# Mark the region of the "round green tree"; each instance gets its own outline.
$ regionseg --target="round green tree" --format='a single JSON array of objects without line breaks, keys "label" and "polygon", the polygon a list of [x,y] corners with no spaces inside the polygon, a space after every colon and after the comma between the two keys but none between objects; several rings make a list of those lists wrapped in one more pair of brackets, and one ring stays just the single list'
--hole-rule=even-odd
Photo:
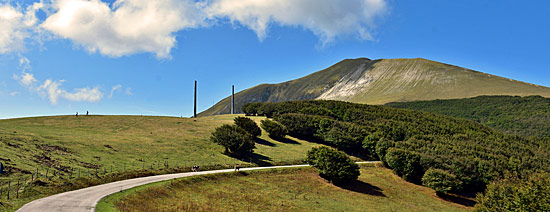
[{"label": "round green tree", "polygon": [[307,153],[306,162],[317,169],[321,177],[325,178],[334,184],[344,184],[357,179],[360,174],[359,170],[359,166],[355,163],[343,152],[339,151],[326,147],[314,147]]},{"label": "round green tree", "polygon": [[435,190],[437,195],[441,195],[459,189],[461,182],[457,179],[456,175],[453,174],[448,171],[440,169],[434,168],[429,168],[425,173],[422,179],[422,184],[427,187],[431,188]]},{"label": "round green tree", "polygon": [[270,137],[275,138],[284,138],[288,133],[287,128],[283,125],[275,121],[272,121],[267,119],[261,121],[261,127],[268,132]]},{"label": "round green tree", "polygon": [[246,155],[252,153],[255,146],[252,135],[251,135],[243,129],[235,125],[225,124],[215,129],[210,138],[211,141],[225,147],[224,153],[238,157],[241,157]]},{"label": "round green tree", "polygon": [[234,120],[235,125],[239,126],[250,134],[255,137],[257,137],[261,135],[261,130],[256,123],[251,119],[247,117],[246,117],[238,116],[240,117],[235,117]]}]

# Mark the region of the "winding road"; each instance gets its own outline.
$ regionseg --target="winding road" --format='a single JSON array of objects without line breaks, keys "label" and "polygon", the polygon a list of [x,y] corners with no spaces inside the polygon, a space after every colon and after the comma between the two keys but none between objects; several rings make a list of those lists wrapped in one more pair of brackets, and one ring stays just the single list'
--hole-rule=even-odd
[{"label": "winding road", "polygon": [[[234,169],[224,169],[222,170],[215,170],[161,175],[130,179],[95,186],[67,192],[54,195],[39,199],[26,204],[24,206],[17,210],[17,212],[47,212],[51,211],[60,212],[94,212],[97,204],[102,198],[111,194],[135,187],[151,183],[185,177],[218,173],[234,172]],[[239,170],[244,171],[281,168],[305,167],[310,165],[289,165],[287,166],[255,167],[249,168],[242,168]],[[379,161],[368,161],[366,162],[357,162],[360,163],[376,163]]]}]

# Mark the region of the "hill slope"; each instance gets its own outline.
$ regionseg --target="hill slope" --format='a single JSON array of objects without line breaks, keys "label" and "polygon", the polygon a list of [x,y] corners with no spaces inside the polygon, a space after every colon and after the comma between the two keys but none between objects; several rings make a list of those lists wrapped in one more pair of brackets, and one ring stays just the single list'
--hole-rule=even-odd
[{"label": "hill slope", "polygon": [[[242,112],[241,108],[244,104],[252,102],[276,102],[296,100],[307,100],[318,99],[348,101],[356,103],[381,104],[393,102],[424,100],[464,98],[485,95],[517,95],[521,96],[536,95],[550,97],[550,88],[517,81],[437,62],[424,59],[388,59],[372,60],[365,58],[344,60],[328,68],[298,79],[276,84],[262,84],[237,93],[235,97],[237,112]],[[207,115],[226,114],[230,112],[230,98],[227,97],[199,115]]]},{"label": "hill slope", "polygon": [[545,98],[538,96],[518,97],[520,96],[482,96],[473,98],[445,100],[420,101],[388,103],[386,106],[411,109],[437,113],[462,118],[470,119],[506,132],[526,136],[550,137],[550,102],[550,98]]}]

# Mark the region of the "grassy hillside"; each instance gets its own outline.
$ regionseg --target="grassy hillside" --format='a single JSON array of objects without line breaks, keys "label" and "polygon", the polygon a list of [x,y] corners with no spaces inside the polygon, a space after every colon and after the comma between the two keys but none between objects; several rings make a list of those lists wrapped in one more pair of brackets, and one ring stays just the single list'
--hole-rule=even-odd
[{"label": "grassy hillside", "polygon": [[[58,116],[0,120],[0,160],[6,167],[9,175],[0,175],[0,188],[5,189],[8,180],[15,181],[21,178],[28,178],[38,170],[43,186],[60,186],[55,189],[37,189],[31,192],[25,200],[15,200],[5,201],[7,197],[0,198],[0,210],[5,207],[17,206],[36,197],[43,196],[55,190],[62,191],[65,184],[67,188],[83,186],[124,178],[124,176],[116,176],[112,179],[103,178],[92,182],[85,180],[76,184],[65,182],[74,180],[80,169],[84,176],[90,168],[93,175],[97,169],[99,173],[123,172],[125,170],[159,169],[167,162],[169,167],[199,165],[203,167],[216,165],[249,164],[222,154],[224,148],[209,141],[210,134],[216,127],[233,122],[234,115],[221,115],[194,119],[170,117],[130,116]],[[304,159],[306,152],[314,146],[320,145],[293,138],[280,142],[272,139],[264,132],[256,146],[255,153],[251,159],[253,163],[262,165],[286,163],[295,163]],[[133,173],[132,176],[156,174],[156,172]],[[50,180],[43,179],[47,171],[50,177],[55,173],[56,177]],[[255,116],[253,119],[258,122],[264,118]]]},{"label": "grassy hillside", "polygon": [[550,137],[550,98],[545,98],[538,96],[521,97],[517,96],[481,96],[479,97],[463,99],[441,100],[423,101],[405,102],[389,103],[385,105],[397,108],[404,108],[437,113],[450,116],[469,119],[495,128],[504,132],[526,136]]},{"label": "grassy hillside", "polygon": [[151,186],[146,188],[127,191],[102,199],[97,211],[110,211],[114,205],[119,211],[467,211],[472,208],[445,201],[435,196],[434,191],[430,189],[409,183],[392,174],[390,170],[383,168],[363,167],[358,181],[347,187],[337,187],[321,178],[312,168],[287,169],[233,173],[180,179],[173,182],[167,182]]},{"label": "grassy hillside", "polygon": [[[449,99],[473,97],[483,95],[516,95],[520,96],[535,95],[550,97],[550,88],[526,83],[491,75],[455,66],[424,59],[389,59],[371,60],[364,58],[344,60],[326,69],[298,79],[278,84],[264,84],[236,93],[236,110],[240,113],[242,105],[252,102],[276,102],[296,100],[306,100],[321,99],[347,101],[356,103],[383,104],[390,102],[443,99]],[[226,114],[230,112],[230,98],[227,97],[200,114],[201,116],[219,114]]]}]

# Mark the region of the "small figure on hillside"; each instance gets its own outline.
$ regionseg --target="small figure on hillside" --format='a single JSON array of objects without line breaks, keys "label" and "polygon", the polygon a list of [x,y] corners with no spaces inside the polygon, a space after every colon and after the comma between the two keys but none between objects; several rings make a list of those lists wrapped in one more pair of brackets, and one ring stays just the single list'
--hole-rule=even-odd
[{"label": "small figure on hillside", "polygon": [[3,163],[0,163],[0,174],[4,174],[5,173],[5,169]]},{"label": "small figure on hillside", "polygon": [[76,112],[76,117],[78,117],[78,112]]},{"label": "small figure on hillside", "polygon": [[90,115],[89,114],[89,111],[86,111],[86,116]]},{"label": "small figure on hillside", "polygon": [[234,168],[236,169],[234,170],[238,172],[240,169],[240,165],[239,164],[235,164]]},{"label": "small figure on hillside", "polygon": [[195,165],[192,167],[192,171],[195,172],[199,171],[200,167],[200,166]]}]

